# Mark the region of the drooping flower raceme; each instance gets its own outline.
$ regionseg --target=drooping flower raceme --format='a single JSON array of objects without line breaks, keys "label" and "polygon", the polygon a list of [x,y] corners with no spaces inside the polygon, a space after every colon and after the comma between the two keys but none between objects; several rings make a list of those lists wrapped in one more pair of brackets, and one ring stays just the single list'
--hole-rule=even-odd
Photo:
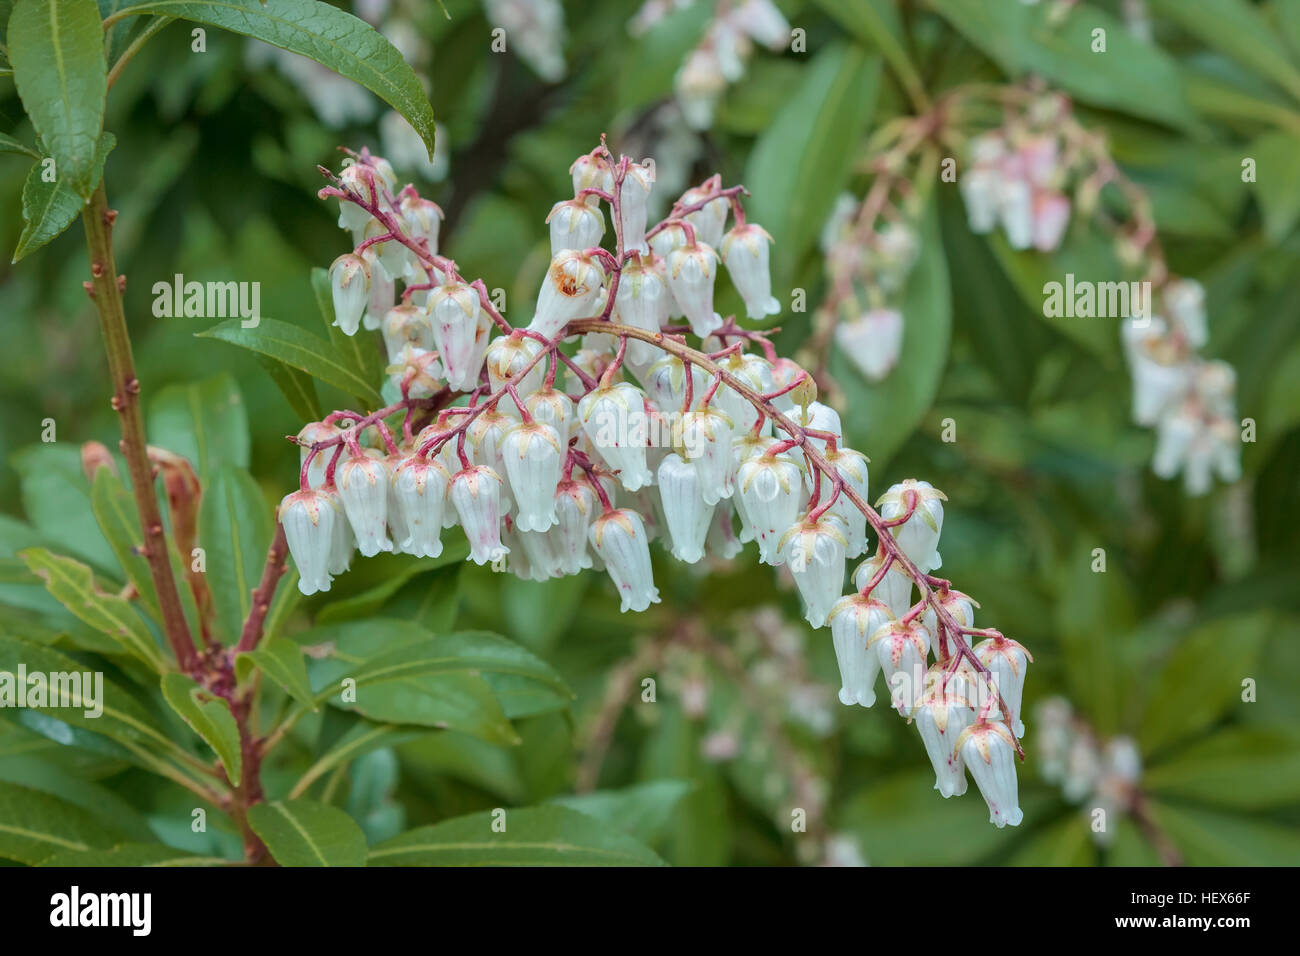
[{"label": "drooping flower raceme", "polygon": [[[994,631],[974,629],[974,601],[937,578],[944,495],[926,482],[909,479],[890,487],[874,511],[868,503],[868,459],[844,443],[843,422],[798,364],[777,354],[764,333],[745,330],[712,308],[720,241],[723,262],[751,316],[772,314],[767,233],[744,222],[740,187],[723,188],[717,176],[682,194],[662,223],[646,224],[640,203],[654,182],[645,169],[600,147],[572,164],[574,197],[557,204],[550,220],[554,254],[527,329],[513,328],[495,307],[484,282],[467,280],[435,248],[437,214],[409,187],[370,192],[367,184],[388,174],[364,151],[323,195],[366,212],[342,217],[354,243],[378,239],[331,270],[341,328],[357,335],[376,299],[353,286],[382,271],[389,284],[381,331],[390,362],[384,395],[401,397],[369,415],[340,410],[300,431],[300,490],[286,497],[279,511],[304,594],[325,590],[358,551],[366,558],[388,550],[434,558],[457,526],[469,543],[469,559],[535,582],[601,567],[614,585],[624,612],[642,612],[660,600],[650,542],[658,540],[669,561],[733,560],[749,544],[797,590],[810,626],[828,629],[840,670],[842,704],[870,707],[882,672],[895,709],[916,723],[943,795],[962,793],[968,768],[1001,823],[1016,823],[1014,766],[1027,651]],[[891,226],[867,243],[882,288],[895,289],[915,254],[913,236]],[[876,551],[858,566],[845,595],[846,561],[868,553],[873,537]],[[1215,376],[1204,372],[1202,391],[1211,401]],[[699,347],[689,346],[680,318],[686,318]],[[559,350],[562,340],[581,337],[577,350]],[[1183,290],[1181,307],[1195,310],[1195,296]]]}]

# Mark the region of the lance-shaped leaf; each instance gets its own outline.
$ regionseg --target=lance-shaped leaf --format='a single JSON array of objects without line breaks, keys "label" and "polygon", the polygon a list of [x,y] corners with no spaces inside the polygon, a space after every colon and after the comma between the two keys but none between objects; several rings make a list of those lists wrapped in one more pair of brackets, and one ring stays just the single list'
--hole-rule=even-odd
[{"label": "lance-shaped leaf", "polygon": [[74,194],[88,199],[98,181],[96,154],[103,122],[107,90],[107,68],[99,9],[95,0],[18,0],[8,21],[8,43],[15,83],[24,107],[49,155],[55,160],[57,181],[66,184]]},{"label": "lance-shaped leaf", "polygon": [[664,864],[654,852],[623,832],[582,813],[564,807],[548,806],[478,813],[411,830],[370,850],[370,865],[403,866],[653,866]]},{"label": "lance-shaped leaf", "polygon": [[238,639],[242,625],[252,609],[252,595],[259,582],[271,536],[271,520],[268,506],[253,478],[244,470],[229,466],[220,467],[204,493],[199,516],[199,544],[205,551],[207,579],[222,630],[231,643]]},{"label": "lance-shaped leaf", "polygon": [[364,832],[344,811],[313,800],[295,799],[254,805],[248,812],[249,824],[266,845],[273,858],[283,866],[366,866],[366,844]]},{"label": "lance-shaped leaf", "polygon": [[95,473],[92,483],[92,507],[96,521],[131,583],[135,586],[140,603],[155,621],[162,621],[148,563],[143,553],[143,537],[133,498],[120,479],[108,468],[101,468]]},{"label": "lance-shaped leaf", "polygon": [[231,865],[234,861],[212,856],[202,856],[184,852],[162,844],[127,843],[115,846],[111,849],[92,849],[84,851],[66,850],[40,860],[41,867],[194,867]]},{"label": "lance-shaped leaf", "polygon": [[255,667],[277,684],[296,701],[312,709],[316,709],[301,649],[295,642],[286,638],[275,638],[265,642],[257,650],[241,653],[236,658],[236,672],[239,682],[244,682]]},{"label": "lance-shaped leaf", "polygon": [[0,133],[0,152],[15,153],[25,155],[35,159],[41,159],[40,154],[33,148],[23,143],[10,135]]},{"label": "lance-shaped leaf", "polygon": [[419,78],[387,39],[359,18],[318,0],[148,0],[127,4],[104,21],[109,24],[130,16],[149,14],[179,18],[205,24],[255,38],[309,58],[366,87],[404,116],[424,141],[431,160],[434,146],[434,115]]},{"label": "lance-shaped leaf", "polygon": [[203,739],[219,758],[232,785],[238,785],[242,771],[242,759],[238,727],[226,700],[209,693],[188,677],[178,673],[170,673],[163,676],[161,684],[164,697],[175,712]]},{"label": "lance-shaped leaf", "polygon": [[123,598],[101,592],[95,585],[93,573],[89,567],[72,559],[55,555],[43,548],[29,548],[20,553],[30,570],[44,581],[47,590],[74,615],[88,625],[113,639],[128,653],[137,657],[155,670],[162,670],[162,656],[158,646],[134,608]]},{"label": "lance-shaped leaf", "polygon": [[[23,191],[23,215],[25,224],[13,257],[16,262],[61,234],[85,208],[86,202],[68,180],[57,174],[57,165],[52,174],[43,160],[32,166],[25,181]],[[93,185],[97,185],[102,176],[104,161],[115,144],[114,135],[106,132],[100,136],[94,152],[92,171]]]},{"label": "lance-shaped leaf", "polygon": [[120,837],[115,831],[107,829],[85,811],[45,793],[8,783],[0,783],[0,857],[33,865],[58,852],[83,851],[112,845]]}]

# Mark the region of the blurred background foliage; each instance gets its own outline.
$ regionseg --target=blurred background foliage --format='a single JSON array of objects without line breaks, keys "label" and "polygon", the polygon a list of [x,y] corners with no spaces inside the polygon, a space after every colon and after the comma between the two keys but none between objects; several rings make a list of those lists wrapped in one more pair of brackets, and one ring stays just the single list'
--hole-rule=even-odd
[{"label": "blurred background foliage", "polygon": [[[875,493],[910,475],[947,492],[943,573],[983,604],[977,619],[1030,647],[1020,829],[994,830],[977,791],[942,801],[915,730],[889,713],[840,707],[829,632],[808,630],[789,580],[752,559],[687,568],[655,548],[655,574],[665,600],[643,615],[621,615],[603,574],[532,584],[467,563],[389,555],[358,563],[327,595],[283,604],[276,632],[310,645],[338,632],[377,642],[415,622],[436,632],[483,629],[508,636],[551,665],[575,697],[512,709],[515,744],[455,730],[399,729],[334,765],[309,792],[349,812],[375,843],[406,828],[497,807],[561,803],[623,827],[672,863],[1134,864],[1180,859],[1193,864],[1293,863],[1300,858],[1300,535],[1300,229],[1300,2],[1148,0],[1152,39],[1132,37],[1130,2],[1025,5],[1013,0],[778,0],[783,13],[807,35],[806,53],[757,51],[703,133],[671,124],[674,74],[713,16],[713,0],[696,0],[632,37],[633,2],[565,3],[564,77],[545,81],[515,55],[489,53],[491,25],[477,0],[394,3],[430,83],[446,176],[394,163],[446,211],[441,247],[467,275],[506,290],[507,318],[526,317],[549,256],[544,216],[570,189],[568,164],[607,133],[615,151],[671,157],[696,181],[714,172],[753,191],[751,218],[773,231],[777,297],[807,289],[810,310],[779,315],[781,352],[796,351],[825,282],[815,237],[839,193],[866,187],[859,163],[865,135],[908,108],[899,77],[909,69],[932,94],[957,83],[1039,76],[1070,94],[1084,123],[1105,132],[1117,161],[1150,192],[1173,270],[1205,283],[1212,327],[1208,353],[1237,367],[1240,413],[1259,425],[1239,482],[1196,500],[1148,472],[1154,435],[1129,423],[1130,384],[1113,320],[1042,318],[1042,283],[1070,271],[1103,279],[1121,271],[1105,238],[1078,222],[1050,259],[969,233],[954,185],[937,183],[907,301],[904,357],[892,376],[872,387],[837,365],[846,437],[869,456]],[[152,284],[173,277],[260,282],[262,314],[322,333],[310,275],[346,248],[333,204],[317,201],[318,163],[337,168],[337,144],[381,149],[379,104],[364,91],[353,115],[323,117],[283,64],[242,38],[209,29],[202,55],[178,22],[149,43],[114,89],[105,126],[118,136],[106,173],[137,363],[147,402],[150,442],[191,457],[206,485],[233,464],[256,479],[247,518],[258,568],[273,505],[296,481],[297,450],[283,439],[303,423],[252,355],[197,335],[209,321],[152,316]],[[0,264],[0,603],[0,630],[72,650],[83,627],[47,594],[15,554],[35,542],[89,563],[106,583],[123,577],[95,519],[78,446],[117,440],[96,317],[81,287],[87,268],[80,226],[18,265]],[[190,832],[192,796],[132,768],[85,735],[61,746],[33,720],[0,711],[0,781],[40,790],[132,831],[199,854],[238,855],[238,838],[217,823],[206,835]],[[1132,736],[1143,754],[1141,818],[1119,813],[1104,845],[1093,838],[1085,811],[1040,777],[1034,705],[1062,694],[1099,737]],[[265,774],[268,793],[282,796],[351,726],[333,711],[306,717]],[[22,159],[0,155],[0,246],[12,251],[21,230]],[[11,80],[0,77],[0,128],[31,142]],[[1088,52],[1092,26],[1108,27],[1112,53]],[[353,398],[318,382],[324,407],[347,407]],[[807,833],[791,832],[792,807],[808,811]],[[1258,182],[1242,183],[1242,158],[1258,160]],[[39,442],[45,418],[57,422],[57,443]],[[1257,701],[1241,702],[1245,677],[1257,681]],[[958,440],[940,441],[941,421],[952,418]],[[1106,573],[1092,572],[1095,548],[1105,548]],[[655,678],[655,703],[643,702],[643,679]]]}]

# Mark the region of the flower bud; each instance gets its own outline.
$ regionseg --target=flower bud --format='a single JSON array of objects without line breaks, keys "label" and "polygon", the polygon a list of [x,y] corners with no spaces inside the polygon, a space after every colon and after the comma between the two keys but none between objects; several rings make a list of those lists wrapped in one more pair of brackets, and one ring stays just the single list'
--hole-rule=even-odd
[{"label": "flower bud", "polygon": [[[665,281],[653,267],[648,265],[638,256],[631,259],[623,268],[615,298],[615,312],[618,322],[653,333],[657,333],[668,310],[667,301],[670,294]],[[655,361],[660,352],[654,345],[629,337],[627,349],[627,361],[634,366],[642,366]]]},{"label": "flower bud", "polygon": [[838,696],[841,704],[871,707],[875,701],[874,686],[880,667],[877,655],[868,649],[868,641],[874,633],[894,618],[889,608],[879,601],[854,593],[841,598],[833,607],[828,618],[842,685]]},{"label": "flower bud", "polygon": [[298,585],[302,594],[309,595],[329,590],[332,580],[329,570],[335,523],[344,521],[331,494],[314,490],[294,492],[284,497],[279,508],[279,519],[284,528],[288,546],[299,573]]},{"label": "flower bud", "polygon": [[444,372],[438,353],[408,343],[401,350],[393,362],[385,370],[395,385],[411,398],[429,398],[442,388]]},{"label": "flower bud", "polygon": [[[650,366],[643,379],[647,392],[658,408],[666,412],[682,409],[685,400],[686,372],[684,364],[678,357],[669,355],[660,359]],[[693,405],[697,404],[708,389],[710,375],[693,363],[691,367]]]},{"label": "flower bud", "polygon": [[[723,238],[729,203],[726,198],[718,197],[704,204],[702,208],[687,214],[684,218],[694,228],[698,242],[712,248],[717,248]],[[718,193],[718,177],[713,177],[710,181],[688,190],[684,193],[679,201],[684,206],[692,205]]]},{"label": "flower bud", "polygon": [[685,461],[675,453],[669,453],[658,467],[657,479],[663,512],[673,546],[671,552],[676,559],[688,563],[696,563],[704,557],[704,547],[714,509],[713,504],[706,503],[702,495],[700,472],[695,464]]},{"label": "flower bud", "polygon": [[556,526],[552,529],[558,565],[563,574],[576,574],[593,565],[588,551],[588,533],[597,509],[597,496],[588,482],[580,479],[567,479],[560,482],[555,495]]},{"label": "flower bud", "polygon": [[881,381],[896,366],[901,350],[903,331],[903,316],[897,309],[879,308],[869,310],[857,318],[838,322],[835,327],[835,339],[837,344],[868,381]]},{"label": "flower bud", "polygon": [[566,450],[555,428],[543,422],[533,420],[512,425],[505,433],[501,447],[501,454],[517,509],[515,524],[523,532],[544,532],[558,521],[555,509],[555,497]]},{"label": "flower bud", "polygon": [[374,247],[369,247],[361,255],[370,271],[370,289],[363,316],[362,326],[367,330],[376,330],[381,327],[383,318],[395,303],[395,282],[380,262],[378,254]]},{"label": "flower bud", "polygon": [[[304,426],[297,435],[300,452],[300,466],[306,462],[311,450],[311,445],[317,443],[336,438],[342,430],[335,425],[322,422],[312,422]],[[331,447],[323,449],[313,457],[307,471],[307,481],[310,488],[317,489],[325,483],[327,468],[335,450]]]},{"label": "flower bud", "polygon": [[712,247],[697,243],[677,248],[670,253],[667,260],[669,286],[676,302],[683,311],[695,335],[703,338],[722,326],[722,319],[714,310],[713,303],[717,261],[717,256]]},{"label": "flower bud", "polygon": [[402,303],[389,310],[384,318],[381,329],[389,362],[395,362],[405,346],[412,345],[422,350],[436,350],[433,326],[429,313],[423,309],[408,303]]},{"label": "flower bud", "polygon": [[444,217],[443,211],[436,203],[408,193],[402,196],[399,205],[399,212],[408,233],[415,240],[425,240],[430,255],[437,255],[441,222]]},{"label": "flower bud", "polygon": [[1033,247],[1040,252],[1049,253],[1054,251],[1059,247],[1070,219],[1071,205],[1069,198],[1058,190],[1034,190],[1032,203],[1033,231]]},{"label": "flower bud", "polygon": [[629,509],[615,509],[607,512],[594,520],[589,532],[589,538],[595,550],[605,564],[606,570],[618,590],[621,600],[621,611],[645,611],[651,604],[660,602],[658,590],[654,585],[647,537],[641,515]]},{"label": "flower bud", "polygon": [[892,486],[878,501],[881,517],[888,521],[899,518],[911,511],[911,515],[905,522],[890,529],[901,549],[920,570],[927,573],[941,566],[941,559],[937,549],[943,522],[943,502],[947,498],[927,481],[908,479]]},{"label": "flower bud", "polygon": [[989,669],[997,690],[1009,712],[1007,716],[1017,738],[1023,737],[1025,728],[1021,719],[1021,707],[1027,664],[1031,659],[1023,647],[1018,642],[1002,637],[994,637],[981,642],[974,647],[975,656]]},{"label": "flower bud", "polygon": [[697,466],[700,491],[705,504],[715,505],[719,500],[732,497],[732,420],[718,409],[706,405],[697,409],[685,412],[680,419],[680,444],[684,450],[686,459]]},{"label": "flower bud", "polygon": [[578,406],[578,415],[585,434],[606,464],[618,474],[619,481],[626,490],[635,491],[653,482],[653,477],[646,466],[646,422],[644,393],[629,383],[602,385],[582,397]]},{"label": "flower bud", "polygon": [[555,203],[545,221],[549,225],[552,257],[558,256],[562,250],[582,250],[598,246],[605,231],[604,217],[598,206],[594,207],[576,198]]},{"label": "flower bud", "polygon": [[[608,161],[603,156],[594,154],[583,154],[571,165],[570,170],[575,195],[583,189],[596,188],[612,194],[614,186],[614,176]],[[593,196],[587,200],[594,204],[600,200]]]},{"label": "flower bud", "polygon": [[1011,249],[1020,250],[1029,248],[1033,241],[1033,207],[1031,186],[1021,175],[1014,163],[1003,168],[1003,175],[998,187],[998,215]]},{"label": "flower bud", "polygon": [[485,465],[474,465],[458,472],[452,477],[448,493],[456,510],[470,546],[470,559],[479,565],[488,564],[509,554],[510,550],[501,542],[501,514],[500,499],[501,479],[494,469]]},{"label": "flower bud", "polygon": [[842,593],[845,567],[845,538],[838,524],[826,514],[815,521],[806,517],[794,525],[783,536],[778,547],[791,571],[798,589],[805,602],[805,617],[813,627],[818,628],[826,624],[828,614]]},{"label": "flower bud", "polygon": [[928,673],[925,691],[915,714],[915,721],[936,776],[935,788],[945,798],[964,794],[967,788],[964,761],[956,745],[957,738],[974,722],[976,712],[968,693],[969,685],[962,671],[949,676],[945,667],[936,664]]},{"label": "flower bud", "polygon": [[555,338],[570,320],[598,315],[597,302],[601,295],[605,274],[599,260],[575,249],[563,249],[555,254],[541,285],[534,316],[527,329],[549,339]]},{"label": "flower bud", "polygon": [[499,391],[511,379],[532,363],[531,369],[516,383],[516,390],[522,395],[530,394],[540,388],[546,373],[546,359],[534,360],[547,347],[535,339],[516,331],[508,335],[495,338],[488,347],[485,362],[492,391]]},{"label": "flower bud", "polygon": [[574,404],[567,394],[554,388],[542,388],[526,396],[525,406],[533,418],[554,428],[560,440],[562,447],[567,448],[569,441],[573,434],[576,422]]},{"label": "flower bud", "polygon": [[349,522],[356,537],[358,549],[364,557],[371,557],[382,551],[391,553],[393,546],[387,532],[388,506],[391,478],[388,466],[384,461],[363,454],[352,456],[344,460],[337,470],[337,480],[339,495]]},{"label": "flower bud", "polygon": [[[845,484],[865,500],[868,500],[868,460],[865,455],[852,449],[837,446],[833,453],[828,450],[826,455],[828,463],[834,468]],[[866,516],[847,496],[841,493],[831,506],[830,513],[837,515],[845,522],[847,543],[846,558],[855,558],[864,553],[867,547],[866,532]]]},{"label": "flower bud", "polygon": [[772,238],[764,229],[754,224],[736,225],[721,242],[721,255],[737,289],[745,303],[748,317],[753,320],[780,313],[780,302],[771,295],[771,280],[769,262],[769,248]]},{"label": "flower bud", "polygon": [[990,822],[1001,828],[1007,825],[1018,826],[1023,818],[1018,801],[1014,743],[1005,725],[1000,722],[980,721],[962,732],[957,741],[957,749],[980,790],[990,810]]},{"label": "flower bud", "polygon": [[645,238],[648,203],[655,180],[655,170],[653,164],[630,163],[620,189],[619,199],[620,217],[624,252],[648,253],[650,250]]},{"label": "flower bud", "polygon": [[400,545],[402,550],[417,557],[438,557],[444,549],[439,537],[443,526],[447,487],[451,478],[447,470],[439,461],[412,457],[402,462],[394,471],[392,483],[397,508],[402,518],[406,534]]},{"label": "flower bud", "polygon": [[350,252],[340,256],[332,263],[329,272],[335,320],[333,324],[350,336],[356,333],[370,297],[371,275],[370,269],[364,258]]},{"label": "flower bud", "polygon": [[736,486],[745,514],[751,523],[759,548],[761,561],[775,566],[784,560],[780,547],[782,536],[795,524],[801,504],[802,485],[800,467],[784,454],[776,456],[766,453],[742,462],[736,474]]},{"label": "flower bud", "polygon": [[1191,346],[1198,349],[1203,347],[1208,341],[1208,330],[1206,317],[1205,294],[1203,286],[1193,279],[1172,279],[1163,288],[1163,301],[1166,312],[1176,325],[1181,328]]},{"label": "flower bud", "polygon": [[923,688],[929,644],[928,633],[921,622],[899,619],[888,623],[869,638],[869,646],[877,656],[891,694],[891,704],[903,717],[908,717],[919,702]]}]

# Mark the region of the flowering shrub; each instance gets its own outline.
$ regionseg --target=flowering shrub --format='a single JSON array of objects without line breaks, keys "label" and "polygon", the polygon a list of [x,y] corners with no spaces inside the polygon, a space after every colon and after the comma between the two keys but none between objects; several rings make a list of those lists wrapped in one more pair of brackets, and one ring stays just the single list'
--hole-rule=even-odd
[{"label": "flowering shrub", "polygon": [[602,5],[560,0],[193,0],[13,0],[0,20],[0,159],[20,174],[0,177],[0,235],[17,261],[0,276],[4,515],[0,517],[0,860],[36,865],[845,864],[1288,864],[1296,855],[1294,534],[1297,421],[1295,108],[1300,72],[1285,3],[1048,2],[708,0]]}]

